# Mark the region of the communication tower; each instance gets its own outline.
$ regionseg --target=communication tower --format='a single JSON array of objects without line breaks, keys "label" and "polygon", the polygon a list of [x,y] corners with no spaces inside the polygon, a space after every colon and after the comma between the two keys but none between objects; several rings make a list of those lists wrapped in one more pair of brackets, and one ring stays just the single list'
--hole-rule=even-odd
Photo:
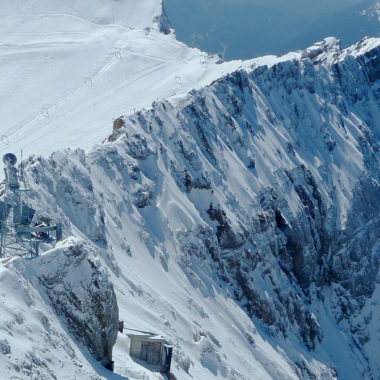
[{"label": "communication tower", "polygon": [[0,201],[0,234],[1,238],[0,253],[0,257],[7,258],[18,255],[19,256],[28,257],[37,256],[39,252],[39,243],[50,243],[54,241],[58,241],[62,239],[62,227],[60,223],[53,224],[46,217],[36,221],[35,215],[36,211],[28,205],[28,195],[29,189],[27,188],[22,169],[18,170],[15,166],[17,162],[17,157],[12,153],[8,153],[3,156],[5,179],[5,186],[2,199]]}]

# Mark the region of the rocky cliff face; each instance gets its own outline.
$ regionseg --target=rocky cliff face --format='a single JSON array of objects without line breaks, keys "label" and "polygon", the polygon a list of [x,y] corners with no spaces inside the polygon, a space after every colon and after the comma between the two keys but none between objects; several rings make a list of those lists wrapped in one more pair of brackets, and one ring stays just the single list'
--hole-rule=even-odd
[{"label": "rocky cliff face", "polygon": [[[375,289],[378,272],[378,228],[380,188],[378,180],[379,166],[378,120],[379,112],[379,47],[369,48],[371,41],[364,41],[343,53],[339,48],[339,41],[329,39],[303,52],[301,60],[290,60],[268,67],[253,68],[250,73],[237,72],[222,79],[209,88],[191,94],[188,100],[176,108],[167,103],[156,104],[152,111],[131,118],[123,131],[114,132],[129,144],[132,139],[121,136],[137,125],[143,127],[152,143],[159,141],[169,159],[170,170],[178,186],[183,189],[212,229],[217,240],[211,253],[222,269],[220,273],[228,283],[236,285],[235,294],[251,315],[260,317],[265,323],[285,335],[296,325],[305,344],[312,350],[323,337],[323,330],[307,304],[314,295],[321,299],[321,289],[338,282],[355,298],[370,297]],[[254,278],[255,273],[265,273],[271,284],[271,297],[267,300]],[[298,291],[292,293],[293,281],[301,287],[302,301]],[[288,284],[285,291],[281,285],[283,281]],[[207,251],[208,237],[204,245]],[[360,244],[362,238],[366,248]],[[169,129],[169,135],[163,135]]]},{"label": "rocky cliff face", "polygon": [[[220,286],[249,316],[273,345],[285,352],[293,371],[291,376],[271,374],[272,378],[374,379],[379,376],[380,360],[373,352],[379,335],[375,328],[379,273],[379,158],[380,46],[378,40],[365,40],[342,52],[337,40],[328,39],[302,52],[288,56],[276,64],[253,66],[250,71],[239,71],[220,79],[207,88],[190,93],[187,99],[173,104],[166,101],[153,104],[151,110],[137,113],[125,119],[125,125],[113,132],[109,140],[86,154],[80,150],[53,154],[50,159],[31,158],[26,172],[37,209],[50,204],[54,214],[64,221],[65,231],[83,236],[97,246],[119,284],[126,280],[122,275],[137,250],[148,253],[169,276],[174,265],[178,265],[188,282],[207,298],[212,294],[210,281]],[[41,281],[56,310],[69,321],[76,320],[76,310],[86,304],[98,316],[82,321],[101,333],[98,341],[84,333],[75,331],[98,358],[107,357],[114,338],[116,307],[112,300],[106,319],[112,321],[107,328],[98,312],[103,306],[97,301],[115,297],[110,286],[97,288],[96,284],[106,281],[93,265],[77,249],[60,247],[56,257],[65,257],[65,273],[69,274],[76,261],[83,260],[97,279],[86,287],[83,304],[78,295],[60,304],[62,294],[55,291],[58,273],[41,276]],[[223,355],[217,354],[222,345],[211,341],[214,362],[222,369]],[[188,361],[187,371],[197,368],[194,357]],[[167,334],[177,334],[168,324]],[[250,343],[253,348],[255,339],[248,333]],[[134,293],[140,294],[143,290],[132,287]]]}]

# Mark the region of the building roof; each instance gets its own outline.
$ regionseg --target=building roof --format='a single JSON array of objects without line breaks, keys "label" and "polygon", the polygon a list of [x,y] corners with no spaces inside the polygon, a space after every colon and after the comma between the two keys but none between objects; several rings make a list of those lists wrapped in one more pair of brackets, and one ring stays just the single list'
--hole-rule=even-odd
[{"label": "building roof", "polygon": [[137,330],[132,329],[124,328],[123,333],[127,335],[131,338],[137,338],[139,339],[153,341],[164,342],[166,341],[164,337],[160,335],[150,332],[148,332]]}]

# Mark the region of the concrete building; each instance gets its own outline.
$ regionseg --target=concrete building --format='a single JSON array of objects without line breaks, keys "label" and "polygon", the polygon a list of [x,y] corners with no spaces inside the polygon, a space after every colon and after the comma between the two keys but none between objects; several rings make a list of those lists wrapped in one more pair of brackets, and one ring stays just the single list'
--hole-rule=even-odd
[{"label": "concrete building", "polygon": [[124,334],[127,334],[130,340],[129,351],[131,357],[142,361],[153,366],[158,367],[156,369],[166,373],[170,372],[170,369],[173,347],[167,344],[165,338],[161,336],[152,333],[136,331],[134,330],[124,329]]}]

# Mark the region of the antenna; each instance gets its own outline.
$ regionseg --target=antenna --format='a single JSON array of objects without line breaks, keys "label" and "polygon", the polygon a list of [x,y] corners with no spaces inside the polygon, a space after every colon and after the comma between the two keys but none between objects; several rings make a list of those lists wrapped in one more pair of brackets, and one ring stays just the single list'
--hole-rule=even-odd
[{"label": "antenna", "polygon": [[14,166],[17,162],[17,157],[12,153],[8,153],[3,156],[3,161],[6,166]]},{"label": "antenna", "polygon": [[20,166],[20,176],[22,183],[23,181],[24,186],[24,188],[25,186],[26,188],[24,179],[23,166],[23,151],[21,148],[20,157],[21,155]]}]

